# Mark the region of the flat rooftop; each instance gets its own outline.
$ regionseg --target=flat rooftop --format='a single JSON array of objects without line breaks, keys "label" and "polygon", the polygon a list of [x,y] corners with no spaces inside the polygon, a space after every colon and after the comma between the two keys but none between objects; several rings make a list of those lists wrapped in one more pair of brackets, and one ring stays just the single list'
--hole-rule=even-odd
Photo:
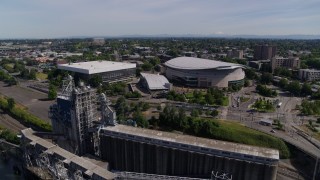
[{"label": "flat rooftop", "polygon": [[94,61],[82,62],[67,64],[58,64],[58,69],[70,71],[85,74],[89,74],[87,75],[94,74],[108,72],[114,71],[121,70],[136,68],[136,64],[134,63],[127,63],[121,62],[107,61],[101,60],[103,61]]},{"label": "flat rooftop", "polygon": [[259,147],[229,142],[216,140],[197,137],[193,136],[174,133],[159,131],[134,127],[122,125],[118,125],[114,126],[108,126],[102,129],[114,132],[122,133],[131,135],[136,136],[155,139],[172,142],[189,145],[197,146],[212,149],[243,154],[248,155],[268,158],[275,159],[279,160],[279,151],[274,149]]}]

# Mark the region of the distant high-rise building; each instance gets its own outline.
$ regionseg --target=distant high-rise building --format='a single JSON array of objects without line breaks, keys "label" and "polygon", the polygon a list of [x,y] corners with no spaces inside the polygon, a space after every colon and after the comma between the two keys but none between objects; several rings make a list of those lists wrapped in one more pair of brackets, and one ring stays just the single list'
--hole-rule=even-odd
[{"label": "distant high-rise building", "polygon": [[254,59],[258,60],[262,60],[271,59],[276,56],[277,51],[277,47],[276,46],[262,45],[258,45],[255,47],[254,54]]},{"label": "distant high-rise building", "polygon": [[100,45],[100,46],[105,44],[105,39],[103,38],[94,38],[93,41],[93,45]]},{"label": "distant high-rise building", "polygon": [[243,50],[231,49],[233,50],[228,50],[227,55],[227,57],[231,58],[242,59],[243,59],[244,54]]}]

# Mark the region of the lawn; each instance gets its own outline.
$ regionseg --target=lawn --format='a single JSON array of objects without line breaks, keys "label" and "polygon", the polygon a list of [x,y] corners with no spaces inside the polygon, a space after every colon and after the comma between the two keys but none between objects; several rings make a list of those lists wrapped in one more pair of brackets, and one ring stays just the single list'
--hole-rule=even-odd
[{"label": "lawn", "polygon": [[248,97],[240,97],[240,101],[243,102],[241,103],[249,101],[251,99]]},{"label": "lawn", "polygon": [[46,80],[48,75],[44,73],[38,73],[40,72],[36,73],[36,78],[40,80]]},{"label": "lawn", "polygon": [[235,122],[228,121],[222,120],[217,121],[219,122],[220,126],[217,128],[215,134],[213,131],[213,136],[217,139],[219,139],[233,142],[240,143],[257,146],[278,149],[282,158],[288,158],[290,154],[289,150],[285,143],[280,139],[264,133],[251,129],[239,123]]}]

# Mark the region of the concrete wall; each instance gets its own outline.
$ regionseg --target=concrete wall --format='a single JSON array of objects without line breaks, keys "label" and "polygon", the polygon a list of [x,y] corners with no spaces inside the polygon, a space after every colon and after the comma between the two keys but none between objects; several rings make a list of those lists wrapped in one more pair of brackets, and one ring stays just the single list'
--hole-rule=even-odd
[{"label": "concrete wall", "polygon": [[277,166],[272,166],[238,160],[227,158],[191,152],[181,150],[142,143],[103,135],[100,138],[101,159],[108,161],[111,170],[116,170],[136,172],[180,176],[210,178],[212,170],[227,172],[232,174],[233,179],[254,180],[258,179],[261,180],[276,180]]}]

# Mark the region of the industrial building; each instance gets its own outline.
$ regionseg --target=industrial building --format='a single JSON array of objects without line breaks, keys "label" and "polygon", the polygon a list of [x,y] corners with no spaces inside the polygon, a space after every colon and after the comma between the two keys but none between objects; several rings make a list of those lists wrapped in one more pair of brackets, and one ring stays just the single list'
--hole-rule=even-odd
[{"label": "industrial building", "polygon": [[273,72],[276,68],[281,67],[292,69],[299,69],[300,67],[300,61],[299,57],[287,57],[289,58],[282,57],[276,56],[278,57],[273,57],[271,60],[271,67]]},{"label": "industrial building", "polygon": [[203,178],[210,178],[212,171],[226,173],[230,175],[235,179],[256,180],[272,180],[276,179],[277,168],[279,160],[279,151],[272,149],[251,146],[221,141],[196,137],[192,136],[133,127],[121,125],[109,126],[100,129],[100,143],[101,159],[106,160],[109,164],[110,168],[116,170],[170,175],[179,176],[185,176]]},{"label": "industrial building", "polygon": [[230,63],[213,60],[197,58],[189,57],[179,57],[170,60],[165,63],[166,68],[165,73],[166,77],[170,80],[174,82],[179,83],[183,85],[195,87],[228,87],[234,85],[243,84],[244,78],[245,78],[245,74],[243,70],[244,66],[239,64]]},{"label": "industrial building", "polygon": [[[68,147],[69,152],[79,155],[91,154],[108,163],[109,170],[113,172],[122,172],[117,174],[118,177],[135,177],[135,179],[143,179],[144,177],[165,178],[172,177],[178,179],[181,177],[190,177],[183,179],[204,178],[208,179],[217,174],[227,174],[237,179],[242,179],[251,180],[255,179],[268,180],[274,180],[276,176],[279,158],[279,151],[277,150],[208,139],[175,133],[165,132],[122,125],[117,124],[115,113],[109,106],[109,102],[104,94],[97,95],[93,89],[82,84],[76,87],[71,76],[63,81],[63,90],[57,99],[57,104],[51,106],[49,115],[52,121],[53,128],[54,140],[60,147]],[[55,153],[52,149],[57,149],[57,153],[62,151],[42,140],[37,139],[29,144],[34,144],[38,142],[43,142],[47,147],[41,148],[41,152],[45,152],[45,158],[54,159],[57,157],[50,155]],[[87,169],[91,171],[81,170],[87,175],[91,175],[95,168],[90,165]],[[75,158],[80,165],[81,163],[80,158]],[[72,159],[72,155],[66,153],[68,157]],[[32,157],[43,158],[33,154]],[[66,157],[61,160],[69,162]]]},{"label": "industrial building", "polygon": [[320,70],[312,69],[300,69],[299,72],[299,79],[307,81],[315,81],[320,80]]},{"label": "industrial building", "polygon": [[[63,135],[63,138],[58,139],[58,144],[65,149],[75,153],[75,154],[82,155],[88,152],[94,152],[93,148],[92,141],[94,130],[94,121],[99,122],[101,121],[107,124],[115,124],[115,114],[112,109],[108,106],[108,102],[106,98],[103,94],[98,97],[96,94],[96,90],[88,86],[86,86],[81,82],[78,87],[75,87],[73,79],[70,75],[68,78],[63,81],[63,89],[62,93],[58,95],[57,99],[57,103],[52,105],[49,111],[49,116],[51,120],[54,133]],[[100,108],[100,111],[97,110]]]},{"label": "industrial building", "polygon": [[132,77],[135,77],[136,71],[136,64],[132,63],[128,63],[109,61],[91,61],[87,62],[83,62],[67,64],[58,64],[58,69],[64,70],[75,73],[75,75],[79,76],[82,79],[87,80],[94,76],[94,75],[98,75],[102,77],[102,81],[107,83],[121,81],[129,79]]},{"label": "industrial building", "polygon": [[22,136],[22,140],[23,158],[25,166],[28,170],[39,177],[39,179],[82,179],[101,180],[116,179],[117,175],[107,170],[107,166],[103,168],[85,159],[67,151],[52,143],[46,140],[35,135],[36,133],[30,128],[21,131]]},{"label": "industrial building", "polygon": [[257,60],[264,60],[271,59],[276,56],[277,52],[277,48],[276,46],[266,45],[257,45],[256,47],[255,45],[254,54],[254,59]]},{"label": "industrial building", "polygon": [[172,86],[172,85],[165,76],[157,74],[144,73],[140,73],[141,75],[139,83],[151,93],[153,93],[159,91],[167,91],[171,90]]}]

